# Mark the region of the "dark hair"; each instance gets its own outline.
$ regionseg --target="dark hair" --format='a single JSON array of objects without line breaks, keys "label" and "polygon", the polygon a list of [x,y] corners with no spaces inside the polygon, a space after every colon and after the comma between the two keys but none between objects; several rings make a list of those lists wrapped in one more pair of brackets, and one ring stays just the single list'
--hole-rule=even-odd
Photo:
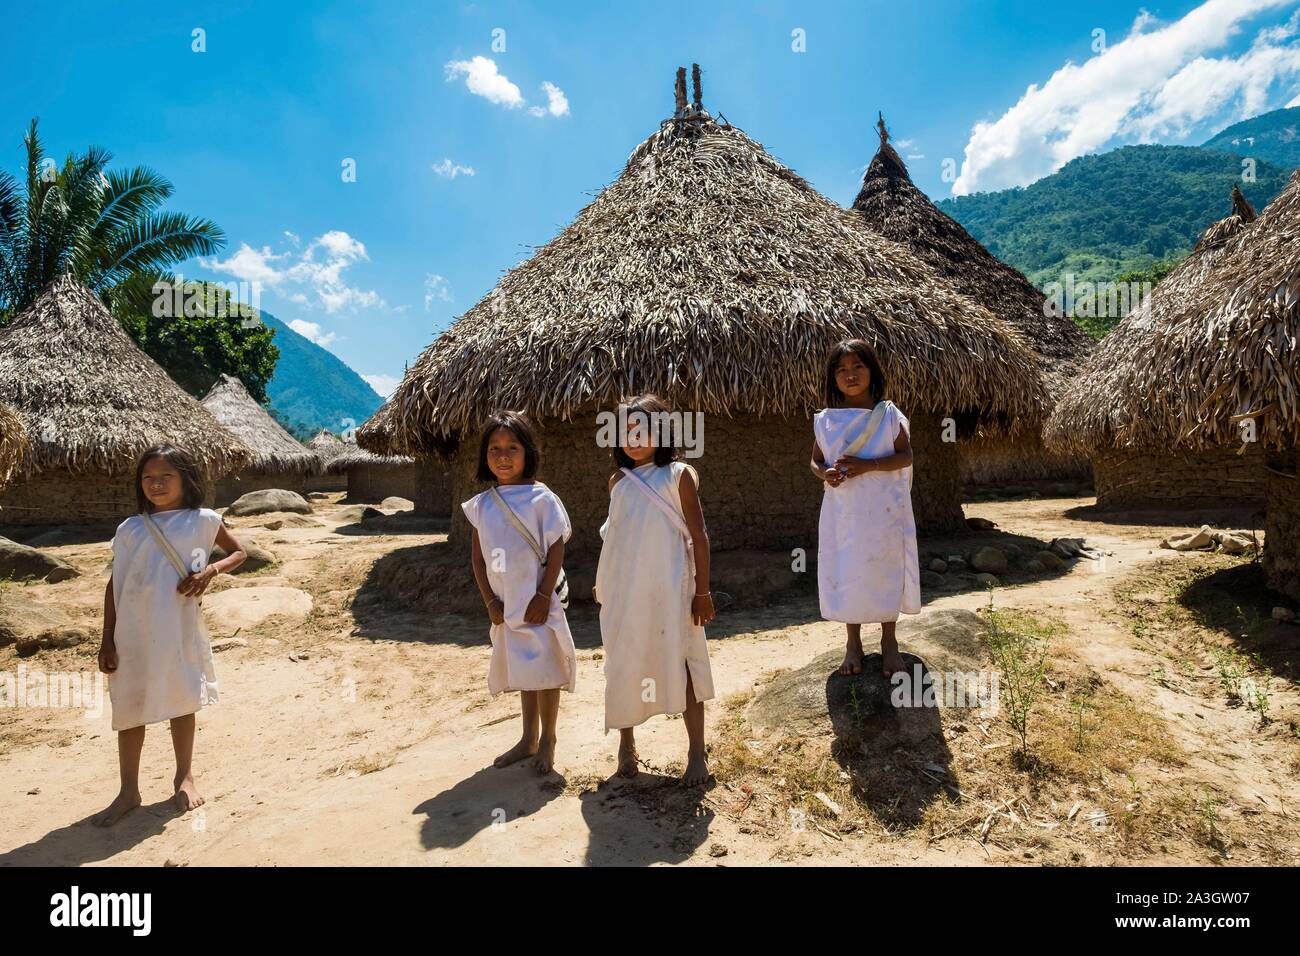
[{"label": "dark hair", "polygon": [[[633,415],[645,415],[649,424],[648,416],[657,413],[671,413],[671,406],[663,399],[653,393],[648,393],[620,402],[620,408],[626,408],[626,419],[630,420]],[[679,457],[678,440],[675,429],[670,426],[668,434],[668,442],[655,446],[653,461],[656,466],[664,467]],[[626,436],[620,433],[619,438],[613,449],[613,458],[618,467],[635,468],[638,464],[624,452],[621,442]]]},{"label": "dark hair", "polygon": [[491,436],[497,429],[506,429],[516,437],[525,449],[524,477],[529,480],[533,479],[540,464],[540,456],[534,428],[525,413],[512,411],[499,411],[492,414],[484,424],[479,444],[478,461],[476,477],[479,482],[496,482],[497,478],[488,466],[487,459],[487,451]]},{"label": "dark hair", "polygon": [[182,483],[182,507],[186,509],[197,509],[201,507],[205,496],[203,475],[194,459],[185,450],[173,445],[164,443],[152,446],[145,450],[138,460],[135,477],[135,489],[138,511],[152,513],[155,508],[144,493],[142,484],[144,467],[153,459],[162,458],[178,472]]},{"label": "dark hair", "polygon": [[871,345],[862,339],[843,340],[833,347],[828,356],[826,368],[825,391],[826,408],[837,407],[844,401],[844,396],[836,384],[836,372],[839,361],[849,355],[857,355],[869,369],[870,375],[869,389],[875,402],[883,400],[886,386],[884,374],[877,353]]}]

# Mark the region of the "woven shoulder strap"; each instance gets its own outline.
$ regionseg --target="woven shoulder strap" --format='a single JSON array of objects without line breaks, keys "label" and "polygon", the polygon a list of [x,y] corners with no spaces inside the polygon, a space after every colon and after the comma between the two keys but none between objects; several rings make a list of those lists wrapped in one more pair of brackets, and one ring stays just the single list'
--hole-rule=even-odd
[{"label": "woven shoulder strap", "polygon": [[541,563],[546,564],[546,552],[542,550],[540,544],[531,532],[505,501],[495,486],[489,489],[490,493],[497,504],[503,511],[510,522],[520,535],[527,541]]},{"label": "woven shoulder strap", "polygon": [[870,443],[883,424],[886,416],[887,408],[890,403],[886,400],[880,400],[873,409],[863,430],[857,439],[850,444],[842,453],[841,457],[853,457]]},{"label": "woven shoulder strap", "polygon": [[150,514],[146,512],[141,512],[141,517],[148,530],[163,551],[169,562],[182,579],[188,577],[190,572],[173,547],[159,528]]},{"label": "woven shoulder strap", "polygon": [[688,543],[692,542],[691,533],[682,516],[674,507],[645,482],[642,478],[629,468],[625,467],[620,469],[637,489],[645,495],[666,515],[677,530],[686,538]]}]

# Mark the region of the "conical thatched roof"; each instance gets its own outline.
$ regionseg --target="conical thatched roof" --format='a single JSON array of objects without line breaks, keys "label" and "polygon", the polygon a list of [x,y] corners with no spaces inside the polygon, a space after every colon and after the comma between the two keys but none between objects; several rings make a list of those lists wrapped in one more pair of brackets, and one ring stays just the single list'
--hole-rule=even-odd
[{"label": "conical thatched roof", "polygon": [[1230,417],[1280,403],[1260,424],[1259,438],[1300,435],[1300,356],[1296,310],[1300,295],[1300,183],[1294,175],[1291,183],[1256,222],[1254,211],[1234,187],[1232,215],[1208,227],[1192,252],[1141,305],[1104,338],[1048,423],[1045,436],[1057,447],[1086,451],[1114,447],[1151,448],[1188,441],[1238,445],[1242,434]]},{"label": "conical thatched roof", "polygon": [[332,432],[322,428],[313,438],[308,441],[306,447],[314,453],[322,463],[327,463],[334,457],[344,450],[345,446],[344,441]]},{"label": "conical thatched roof", "polygon": [[22,423],[17,414],[8,405],[0,404],[0,485],[4,484],[16,468],[26,447],[26,434]]},{"label": "conical thatched roof", "polygon": [[247,467],[268,474],[298,473],[309,474],[317,473],[321,466],[320,458],[290,435],[250,394],[238,378],[222,373],[201,403],[223,427],[243,441],[255,454]]},{"label": "conical thatched roof", "polygon": [[21,468],[27,473],[56,469],[78,471],[105,470],[114,475],[133,471],[138,454],[154,443],[169,442],[186,448],[214,478],[238,469],[252,456],[249,448],[219,425],[199,403],[176,385],[160,367],[140,350],[93,293],[66,275],[52,282],[10,325],[0,329],[0,400],[11,404],[23,419],[30,443]]},{"label": "conical thatched roof", "polygon": [[538,419],[567,418],[635,392],[655,390],[684,408],[718,414],[803,414],[820,405],[826,351],[841,338],[862,337],[876,344],[890,373],[890,396],[908,409],[1036,418],[1043,397],[1031,352],[1009,326],[959,294],[906,249],[863,228],[856,214],[838,208],[736,127],[714,119],[698,104],[687,106],[680,71],[677,114],[633,151],[621,174],[553,240],[512,271],[422,354],[391,398],[392,418],[363,426],[358,439],[371,450],[416,453],[441,449],[452,435],[478,428],[485,416],[500,406],[525,410]]},{"label": "conical thatched roof", "polygon": [[396,455],[381,455],[370,452],[354,443],[345,443],[344,448],[327,463],[325,469],[328,474],[344,473],[353,466],[362,465],[377,467],[398,467],[413,464],[413,458]]},{"label": "conical thatched roof", "polygon": [[877,125],[881,145],[868,168],[852,207],[872,230],[906,246],[959,291],[1018,329],[1041,360],[1052,395],[1058,395],[1082,364],[1093,347],[1093,341],[1071,318],[1053,314],[1045,307],[1045,297],[1021,272],[996,258],[953,219],[938,209],[911,179],[904,162],[890,142],[882,115]]}]

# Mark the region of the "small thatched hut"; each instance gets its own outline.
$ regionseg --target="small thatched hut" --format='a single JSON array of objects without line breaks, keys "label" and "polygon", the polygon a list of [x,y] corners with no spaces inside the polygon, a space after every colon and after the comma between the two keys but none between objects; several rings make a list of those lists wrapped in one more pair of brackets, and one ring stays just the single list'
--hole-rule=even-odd
[{"label": "small thatched hut", "polygon": [[307,479],[307,491],[329,492],[346,491],[346,476],[342,474],[331,474],[325,469],[329,462],[347,447],[346,443],[337,435],[325,429],[321,429],[305,446],[319,458],[321,469]]},{"label": "small thatched hut", "polygon": [[[389,401],[390,416],[358,430],[359,442],[380,453],[452,453],[452,502],[465,500],[481,489],[474,477],[478,429],[497,408],[523,409],[537,422],[545,448],[541,478],[563,498],[575,529],[569,553],[593,555],[607,507],[610,451],[597,446],[597,412],[613,408],[622,396],[651,390],[706,418],[700,463],[712,545],[718,549],[815,548],[820,487],[808,471],[812,411],[820,407],[825,355],[837,340],[860,336],[876,344],[888,372],[890,396],[911,416],[916,465],[913,495],[920,528],[943,532],[963,527],[955,444],[943,441],[945,416],[1036,423],[1043,389],[1031,355],[1017,332],[955,291],[906,249],[867,230],[852,212],[837,207],[738,128],[712,117],[701,105],[697,67],[694,102],[688,105],[684,71],[678,70],[676,113],[632,152],[621,174],[553,240],[513,270],[423,353]],[[453,508],[451,543],[467,541],[469,530],[459,508]]]},{"label": "small thatched hut", "polygon": [[[1237,238],[1255,229],[1256,212],[1234,186],[1232,214],[1208,228],[1190,254],[1143,303],[1101,341],[1075,383],[1060,399],[1045,431],[1052,446],[1092,457],[1098,505],[1110,509],[1201,508],[1263,501],[1265,481],[1262,446],[1233,441],[1222,447],[1181,448],[1143,425],[1156,415],[1150,404],[1151,351],[1173,321],[1187,314],[1188,303],[1201,292]],[[1213,328],[1202,325],[1202,333],[1209,335]]]},{"label": "small thatched hut", "polygon": [[348,502],[377,503],[394,496],[414,501],[416,497],[416,462],[413,458],[397,455],[376,455],[353,443],[346,443],[343,451],[333,457],[326,467],[328,473],[346,477]]},{"label": "small thatched hut", "polygon": [[26,446],[26,434],[22,422],[16,413],[8,405],[0,404],[0,486],[4,485],[16,469]]},{"label": "small thatched hut", "polygon": [[253,453],[225,429],[133,342],[93,292],[66,276],[53,281],[22,314],[0,331],[0,401],[10,404],[23,420],[29,442],[15,479],[0,494],[0,522],[11,524],[101,523],[121,520],[135,511],[134,470],[138,454],[153,443],[168,442],[187,448],[213,481],[243,466]]},{"label": "small thatched hut", "polygon": [[[911,180],[905,162],[890,143],[882,115],[877,123],[880,147],[869,166],[852,208],[872,230],[908,247],[914,254],[943,276],[950,285],[1021,332],[1038,359],[1046,385],[1043,419],[1051,413],[1051,404],[1066,391],[1093,347],[1093,340],[1073,321],[1046,308],[1045,297],[1021,272],[996,258],[957,222],[937,208]],[[964,484],[986,484],[1044,478],[1087,478],[1090,469],[1086,456],[1047,449],[1039,432],[1026,431],[1016,441],[999,434],[979,434],[961,443],[961,473]]]},{"label": "small thatched hut", "polygon": [[215,507],[224,507],[248,492],[271,488],[276,488],[305,493],[307,479],[321,470],[322,465],[317,455],[293,438],[250,394],[238,378],[222,373],[202,401],[202,405],[223,427],[244,442],[253,452],[254,457],[242,471],[218,480],[215,485]]}]

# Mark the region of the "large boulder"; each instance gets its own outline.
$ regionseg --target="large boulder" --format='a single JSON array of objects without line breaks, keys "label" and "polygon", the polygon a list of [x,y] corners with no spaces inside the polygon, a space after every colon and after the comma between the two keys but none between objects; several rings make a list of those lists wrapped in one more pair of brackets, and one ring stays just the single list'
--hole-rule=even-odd
[{"label": "large boulder", "polygon": [[42,580],[53,583],[79,576],[80,572],[65,562],[34,548],[0,537],[0,581],[6,580],[19,581]]},{"label": "large boulder", "polygon": [[264,514],[277,511],[301,514],[310,514],[313,510],[311,504],[298,493],[282,489],[265,489],[250,492],[242,496],[229,506],[225,513],[231,516],[239,517]]},{"label": "large boulder", "polygon": [[[236,574],[252,573],[274,565],[277,560],[273,554],[250,541],[246,540],[240,542],[247,556],[245,561],[231,573]],[[219,561],[228,556],[227,552],[218,545],[214,545],[210,557],[209,563]]]},{"label": "large boulder", "polygon": [[967,610],[933,610],[899,622],[899,643],[906,669],[907,682],[904,686],[883,677],[880,653],[867,653],[860,675],[842,676],[838,672],[844,653],[837,649],[821,655],[800,669],[779,676],[758,693],[748,709],[749,722],[758,733],[804,736],[833,735],[842,739],[852,739],[875,748],[887,748],[899,743],[914,743],[942,732],[935,707],[895,706],[896,691],[900,691],[904,702],[918,703],[928,673],[937,694],[948,674],[987,674],[990,665],[984,645],[985,623],[979,616]]},{"label": "large boulder", "polygon": [[997,575],[1006,573],[1008,566],[1008,560],[1006,554],[997,548],[989,546],[979,548],[971,557],[970,565],[975,571]]}]

